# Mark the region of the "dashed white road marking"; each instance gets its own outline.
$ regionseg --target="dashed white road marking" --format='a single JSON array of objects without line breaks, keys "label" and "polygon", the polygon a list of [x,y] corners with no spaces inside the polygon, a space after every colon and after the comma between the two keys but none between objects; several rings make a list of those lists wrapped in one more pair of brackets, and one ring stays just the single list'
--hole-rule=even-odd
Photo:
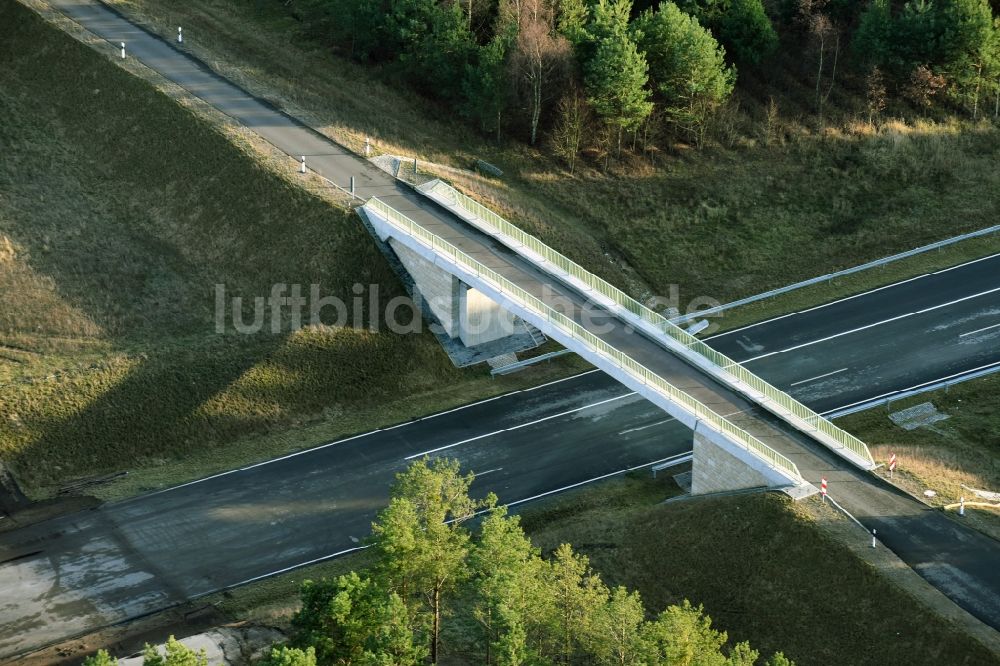
[{"label": "dashed white road marking", "polygon": [[629,429],[619,432],[618,435],[622,435],[643,430],[667,423],[676,420],[672,417],[647,425]]},{"label": "dashed white road marking", "polygon": [[408,456],[403,459],[407,461],[456,447],[466,443],[489,437],[505,432],[513,431],[546,421],[565,416],[588,409],[636,395],[636,392],[630,392],[623,395],[607,399],[581,407],[545,417],[526,423],[495,431],[457,442]]},{"label": "dashed white road marking", "polygon": [[846,331],[838,333],[815,340],[790,347],[785,349],[767,353],[742,361],[744,365],[748,363],[781,353],[785,353],[841,337],[916,315],[922,314],[972,299],[1000,291],[1000,287],[989,290],[923,309],[889,318],[884,320]]},{"label": "dashed white road marking", "polygon": [[820,379],[844,372],[849,369],[845,367],[841,369],[810,378],[791,383],[790,386],[795,386],[799,385]]},{"label": "dashed white road marking", "polygon": [[994,324],[996,325],[989,326],[972,331],[965,333],[959,335],[960,338],[972,335],[996,328],[1000,328],[1000,324]]},{"label": "dashed white road marking", "polygon": [[846,301],[862,297],[870,294],[914,281],[965,267],[972,264],[1000,257],[1000,252],[991,255],[959,264],[948,268],[920,275],[842,298],[803,310],[781,315],[726,331],[704,338],[703,342],[770,323],[788,317],[828,307]]}]

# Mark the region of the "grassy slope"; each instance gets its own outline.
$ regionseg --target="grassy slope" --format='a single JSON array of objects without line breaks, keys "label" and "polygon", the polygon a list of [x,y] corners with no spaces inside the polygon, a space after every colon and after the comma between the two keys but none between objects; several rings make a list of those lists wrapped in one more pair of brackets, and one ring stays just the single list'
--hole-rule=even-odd
[{"label": "grassy slope", "polygon": [[225,282],[231,295],[267,295],[273,282],[321,284],[323,293],[349,296],[352,283],[379,284],[384,303],[402,289],[357,220],[261,168],[223,135],[145,83],[56,30],[16,2],[4,2],[0,10],[0,211],[0,453],[31,493],[44,494],[65,478],[143,467],[120,491],[129,492],[319,442],[332,436],[397,421],[533,380],[530,375],[495,383],[479,371],[456,371],[430,335],[406,336],[349,329],[306,330],[295,334],[248,336],[214,334],[214,284]]},{"label": "grassy slope", "polygon": [[[519,145],[495,146],[467,130],[454,114],[379,81],[373,70],[339,59],[303,38],[294,19],[268,4],[252,9],[231,0],[209,0],[195,5],[152,0],[116,0],[125,11],[144,18],[151,29],[169,33],[175,25],[191,26],[188,46],[226,72],[358,149],[369,134],[381,149],[466,167],[474,156],[499,163],[507,171],[503,183],[467,182],[468,186],[569,255],[637,293],[669,294],[670,284],[681,285],[683,305],[699,294],[725,301],[995,223],[1000,215],[1000,173],[994,167],[1000,155],[1000,132],[988,125],[888,123],[877,137],[867,125],[845,121],[841,127],[815,131],[794,104],[765,131],[746,115],[733,114],[727,146],[699,152],[681,151],[661,157],[656,168],[640,160],[607,175],[586,167],[573,177],[543,155]],[[789,99],[808,96],[807,83],[785,73],[776,83]],[[605,253],[625,260],[636,272],[608,262]],[[840,93],[835,97],[846,109],[858,101]],[[851,116],[841,108],[837,117]]]},{"label": "grassy slope", "polygon": [[[909,431],[902,429],[890,420],[885,409],[879,408],[841,418],[837,423],[862,437],[870,444],[877,459],[886,459],[894,451],[899,458],[899,467],[895,475],[896,482],[914,494],[919,495],[929,488],[938,494],[927,501],[937,507],[956,503],[962,495],[972,500],[972,493],[961,488],[962,484],[974,488],[1000,492],[1000,445],[996,439],[1000,428],[1000,415],[996,411],[997,396],[1000,391],[1000,376],[994,375],[942,390],[893,403],[890,410],[898,411],[923,402],[931,402],[949,419]],[[976,510],[968,509],[966,522],[1000,539],[1000,511],[987,509]]]},{"label": "grassy slope", "polygon": [[634,478],[572,494],[525,513],[525,526],[544,551],[566,541],[585,554],[607,583],[625,585],[639,590],[648,609],[658,609],[686,598],[703,605],[718,627],[727,631],[732,641],[748,640],[765,655],[781,649],[800,666],[838,663],[855,665],[924,664],[988,664],[997,662],[983,646],[941,620],[817,528],[790,501],[775,495],[753,495],[653,505],[648,478]]}]

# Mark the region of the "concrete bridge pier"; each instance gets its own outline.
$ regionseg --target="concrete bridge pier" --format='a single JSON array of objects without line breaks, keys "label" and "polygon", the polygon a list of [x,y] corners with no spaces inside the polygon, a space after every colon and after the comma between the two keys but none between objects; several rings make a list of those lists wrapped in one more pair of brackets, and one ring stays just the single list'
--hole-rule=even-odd
[{"label": "concrete bridge pier", "polygon": [[397,239],[380,235],[367,218],[363,208],[358,208],[358,213],[377,241],[380,249],[401,280],[429,327],[457,367],[462,367],[488,361],[494,366],[516,361],[516,353],[539,347],[547,340],[543,333],[456,276],[408,247]]}]

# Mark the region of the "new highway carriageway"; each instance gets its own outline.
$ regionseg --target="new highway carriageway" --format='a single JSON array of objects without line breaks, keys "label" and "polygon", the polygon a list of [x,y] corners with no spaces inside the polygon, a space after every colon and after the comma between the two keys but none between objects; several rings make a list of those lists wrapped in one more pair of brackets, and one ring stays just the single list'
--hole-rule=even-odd
[{"label": "new highway carriageway", "polygon": [[[421,455],[448,455],[479,475],[475,492],[496,491],[503,502],[515,503],[682,454],[690,450],[691,432],[619,385],[597,372],[352,438],[173,489],[63,517],[0,536],[0,655],[9,656],[228,587],[356,549],[385,498],[394,474]],[[1000,627],[1000,544],[961,526],[855,468],[726,387],[715,383],[665,351],[654,357],[657,343],[613,326],[612,337],[630,352],[647,355],[654,368],[713,408],[792,457],[807,480],[830,479],[844,505],[910,565],[964,608],[994,627]],[[290,154],[317,155],[317,170],[340,183],[354,175],[361,196],[375,196],[428,224],[526,281],[545,282],[545,274],[318,134],[256,100],[187,57],[97,3],[55,0],[52,4],[111,42],[128,41],[129,53],[227,113]],[[843,370],[842,352],[832,351],[833,365],[813,359],[794,369],[794,381],[782,381],[771,368],[818,355],[829,341],[870,347],[863,333],[887,325],[874,309],[869,323],[831,331],[805,313],[721,337],[716,344],[746,345],[745,361],[764,365],[757,372],[815,404],[818,399],[841,400],[836,387],[819,376],[851,378],[863,387],[871,383],[861,360]],[[968,349],[991,348],[988,317],[997,315],[995,298],[971,316],[983,331],[968,328]],[[981,297],[969,293],[970,298],[933,309],[910,307],[909,312],[947,317],[951,307]],[[931,355],[937,338],[915,334],[907,339]],[[556,285],[563,295],[575,301],[580,296]],[[922,320],[913,320],[901,333],[915,330]],[[795,333],[796,317],[801,317],[803,332]],[[818,395],[826,385],[835,393]]]}]

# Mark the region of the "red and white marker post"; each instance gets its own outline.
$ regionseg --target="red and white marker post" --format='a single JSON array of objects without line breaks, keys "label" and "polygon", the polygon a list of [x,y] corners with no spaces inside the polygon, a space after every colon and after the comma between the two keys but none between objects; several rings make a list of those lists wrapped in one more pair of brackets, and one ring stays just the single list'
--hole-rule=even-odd
[{"label": "red and white marker post", "polygon": [[825,502],[827,494],[827,478],[821,478],[821,486],[820,490],[823,502]]},{"label": "red and white marker post", "polygon": [[888,463],[888,467],[890,479],[892,479],[894,471],[897,465],[897,458],[895,453],[891,453]]}]

